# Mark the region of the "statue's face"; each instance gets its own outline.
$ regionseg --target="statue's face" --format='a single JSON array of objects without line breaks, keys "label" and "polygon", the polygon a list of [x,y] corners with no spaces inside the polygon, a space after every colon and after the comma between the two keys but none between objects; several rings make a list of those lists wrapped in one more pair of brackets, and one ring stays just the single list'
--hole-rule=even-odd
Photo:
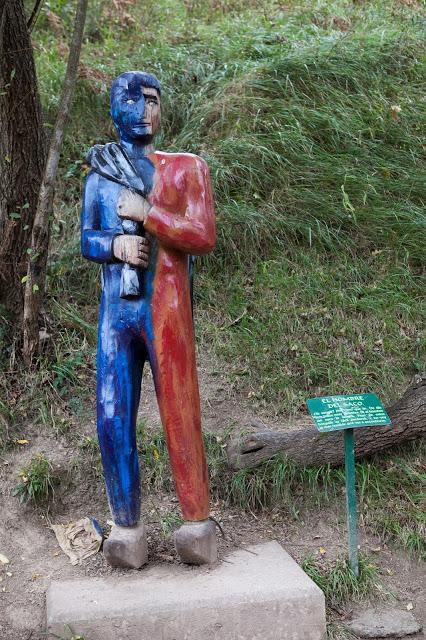
[{"label": "statue's face", "polygon": [[120,138],[128,141],[139,140],[147,143],[151,142],[160,124],[161,116],[160,96],[156,89],[143,86],[140,74],[136,73],[126,73],[119,81],[111,97],[111,114],[115,125],[118,130]]}]

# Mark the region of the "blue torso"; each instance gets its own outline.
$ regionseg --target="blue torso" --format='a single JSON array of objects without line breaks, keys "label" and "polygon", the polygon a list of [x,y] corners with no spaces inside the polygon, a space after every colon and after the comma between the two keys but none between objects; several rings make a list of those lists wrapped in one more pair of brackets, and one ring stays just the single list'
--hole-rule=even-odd
[{"label": "blue torso", "polygon": [[[123,221],[118,215],[118,201],[120,194],[124,187],[106,178],[99,176],[96,198],[101,230],[111,230],[119,234],[123,233]],[[156,262],[157,248],[156,238],[150,238],[150,256],[148,269],[140,271],[140,279],[142,283],[142,296],[130,304],[119,305],[125,309],[132,309],[142,305],[150,299]],[[121,302],[119,295],[121,272],[123,267],[123,263],[104,263],[102,267],[103,285],[103,294],[111,301]],[[147,156],[137,159],[131,159],[144,183],[147,195],[152,189],[155,169],[153,163]],[[143,228],[138,232],[143,236]],[[123,300],[126,304],[131,301]]]}]

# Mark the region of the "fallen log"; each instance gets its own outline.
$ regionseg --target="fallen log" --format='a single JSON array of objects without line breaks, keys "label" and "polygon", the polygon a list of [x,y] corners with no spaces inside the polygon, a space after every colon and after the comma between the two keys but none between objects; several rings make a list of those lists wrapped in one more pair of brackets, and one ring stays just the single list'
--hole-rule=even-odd
[{"label": "fallen log", "polygon": [[[228,463],[231,469],[236,470],[256,466],[280,452],[285,454],[299,466],[316,466],[327,464],[334,466],[340,465],[344,462],[343,431],[319,433],[312,422],[307,420],[302,424],[284,426],[282,431],[267,430],[261,421],[253,421],[252,426],[262,430],[242,435],[232,440],[227,446]],[[387,409],[391,420],[391,426],[375,427],[361,427],[355,429],[355,457],[359,459],[426,435],[426,374],[417,377],[401,398]]]}]

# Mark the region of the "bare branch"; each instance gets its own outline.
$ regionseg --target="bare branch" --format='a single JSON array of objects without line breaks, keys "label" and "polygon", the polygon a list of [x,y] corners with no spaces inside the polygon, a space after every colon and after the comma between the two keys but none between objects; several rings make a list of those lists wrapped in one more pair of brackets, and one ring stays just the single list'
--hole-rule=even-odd
[{"label": "bare branch", "polygon": [[27,22],[27,27],[29,32],[31,32],[34,27],[38,17],[41,8],[42,0],[36,0],[36,1],[30,16]]},{"label": "bare branch", "polygon": [[24,340],[23,355],[26,363],[30,364],[38,348],[39,336],[39,314],[40,300],[45,288],[45,279],[50,230],[50,218],[53,207],[54,187],[64,133],[76,80],[83,36],[88,0],[78,0],[72,39],[63,89],[56,122],[51,139],[43,180],[40,191],[37,209],[34,221],[28,265],[24,304]]}]

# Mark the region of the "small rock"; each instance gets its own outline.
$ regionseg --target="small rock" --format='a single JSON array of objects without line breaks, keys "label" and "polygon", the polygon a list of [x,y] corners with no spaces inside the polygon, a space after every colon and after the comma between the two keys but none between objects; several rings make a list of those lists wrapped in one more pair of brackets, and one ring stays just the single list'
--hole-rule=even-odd
[{"label": "small rock", "polygon": [[394,609],[379,610],[369,609],[359,614],[350,621],[345,623],[346,628],[360,638],[402,638],[421,631],[421,626],[409,611]]}]

